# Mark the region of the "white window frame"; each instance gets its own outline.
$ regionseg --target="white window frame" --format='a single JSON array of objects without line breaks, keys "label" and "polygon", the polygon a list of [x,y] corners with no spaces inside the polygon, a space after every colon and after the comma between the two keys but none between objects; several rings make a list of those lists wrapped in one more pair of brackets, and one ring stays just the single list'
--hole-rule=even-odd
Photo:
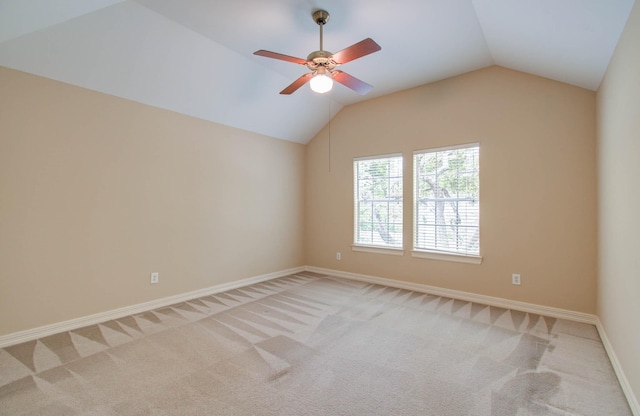
[{"label": "white window frame", "polygon": [[[404,223],[403,219],[404,213],[404,159],[401,153],[389,154],[354,158],[353,166],[354,190],[353,188],[354,204],[354,214],[353,241],[352,248],[354,251],[393,255],[404,255]],[[368,243],[364,242],[359,238],[360,212],[360,204],[363,202],[359,199],[360,191],[360,183],[365,179],[359,178],[358,171],[359,162],[377,160],[391,159],[393,158],[399,158],[401,164],[399,176],[387,176],[388,180],[395,179],[400,181],[399,201],[397,198],[393,201],[388,200],[380,202],[389,204],[393,202],[400,202],[400,213],[399,224],[397,221],[393,223],[400,228],[399,245],[391,245]],[[373,204],[375,200],[367,201]],[[392,209],[388,206],[388,213]]]},{"label": "white window frame", "polygon": [[[479,143],[470,143],[461,145],[429,149],[414,151],[412,160],[413,164],[413,186],[414,196],[413,207],[413,248],[411,252],[412,257],[476,264],[480,264],[482,261],[480,254],[480,238],[479,234],[480,230],[480,225],[479,212],[477,221],[478,245],[478,252],[453,251],[444,249],[422,247],[418,246],[419,232],[419,217],[420,213],[418,192],[420,184],[420,174],[417,159],[419,155],[444,152],[461,149],[478,148],[478,160],[480,148]],[[478,185],[479,183],[479,159],[478,161]],[[478,211],[479,209],[479,189],[478,191]]]}]

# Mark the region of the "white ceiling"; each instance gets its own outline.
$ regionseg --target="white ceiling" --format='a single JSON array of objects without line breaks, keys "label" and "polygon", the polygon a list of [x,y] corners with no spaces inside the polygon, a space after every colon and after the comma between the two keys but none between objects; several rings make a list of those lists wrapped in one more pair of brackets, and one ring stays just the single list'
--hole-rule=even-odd
[{"label": "white ceiling", "polygon": [[[397,0],[241,0],[0,0],[0,65],[166,109],[290,141],[306,143],[344,106],[496,64],[593,90],[597,90],[635,0]],[[341,69],[374,86],[373,91],[363,97],[339,84],[327,95],[314,94],[305,86],[289,97],[278,93],[308,69],[302,66],[252,55],[255,50],[263,49],[303,58],[319,47],[319,29],[310,16],[313,10],[321,8],[332,14],[324,30],[324,48],[334,53],[370,36],[383,50],[343,65]]]}]

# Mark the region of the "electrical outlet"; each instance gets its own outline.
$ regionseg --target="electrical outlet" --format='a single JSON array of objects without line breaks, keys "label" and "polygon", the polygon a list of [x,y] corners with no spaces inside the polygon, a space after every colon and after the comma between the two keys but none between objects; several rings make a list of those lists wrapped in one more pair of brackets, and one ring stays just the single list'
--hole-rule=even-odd
[{"label": "electrical outlet", "polygon": [[520,274],[512,274],[512,284],[515,285],[520,285],[521,283],[521,278]]},{"label": "electrical outlet", "polygon": [[340,261],[341,259],[341,254],[342,253],[338,252],[336,254],[336,260]]},{"label": "electrical outlet", "polygon": [[151,273],[150,282],[152,284],[157,284],[159,281],[159,273],[157,272],[153,272]]}]

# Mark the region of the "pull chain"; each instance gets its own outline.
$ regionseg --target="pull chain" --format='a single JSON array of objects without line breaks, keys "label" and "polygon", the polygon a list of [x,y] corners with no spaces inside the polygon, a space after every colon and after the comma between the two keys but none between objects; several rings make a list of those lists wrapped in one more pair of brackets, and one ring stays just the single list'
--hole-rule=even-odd
[{"label": "pull chain", "polygon": [[331,119],[332,121],[331,112],[331,100],[329,96],[327,96],[328,106],[328,114],[329,118],[328,125],[328,151],[329,155],[328,166],[329,173],[333,172],[332,171],[332,165],[331,138]]}]

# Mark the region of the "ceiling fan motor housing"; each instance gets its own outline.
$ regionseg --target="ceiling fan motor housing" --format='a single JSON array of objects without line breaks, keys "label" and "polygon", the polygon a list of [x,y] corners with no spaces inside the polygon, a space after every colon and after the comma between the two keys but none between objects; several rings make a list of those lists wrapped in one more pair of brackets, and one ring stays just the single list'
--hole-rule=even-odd
[{"label": "ceiling fan motor housing", "polygon": [[333,69],[338,65],[332,58],[332,53],[328,51],[319,50],[321,51],[315,51],[308,55],[307,60],[307,67],[312,70],[315,70],[317,67],[322,66],[329,70]]}]

